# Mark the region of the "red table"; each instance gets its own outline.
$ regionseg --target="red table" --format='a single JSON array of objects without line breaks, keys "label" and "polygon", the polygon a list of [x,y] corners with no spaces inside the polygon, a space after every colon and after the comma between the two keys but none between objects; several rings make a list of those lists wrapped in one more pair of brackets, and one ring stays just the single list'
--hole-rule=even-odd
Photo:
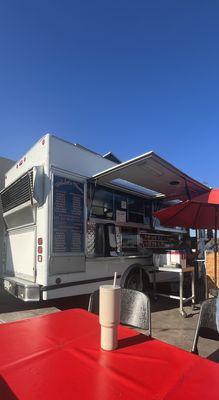
[{"label": "red table", "polygon": [[0,399],[39,400],[49,399],[56,400],[80,399],[85,400],[123,400],[139,399],[168,400],[219,399],[219,365],[154,339],[150,339],[128,328],[119,327],[119,348],[112,352],[107,352],[100,349],[99,342],[100,331],[97,317],[83,310],[69,310],[26,320],[0,325]]}]

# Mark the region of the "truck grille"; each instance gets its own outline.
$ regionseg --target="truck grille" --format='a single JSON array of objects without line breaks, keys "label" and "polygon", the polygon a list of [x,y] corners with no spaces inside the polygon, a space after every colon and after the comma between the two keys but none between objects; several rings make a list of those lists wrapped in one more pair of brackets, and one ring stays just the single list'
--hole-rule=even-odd
[{"label": "truck grille", "polygon": [[1,200],[2,204],[3,212],[4,213],[28,201],[32,200],[33,186],[33,170],[31,170],[20,178],[15,182],[2,191],[1,196]]}]

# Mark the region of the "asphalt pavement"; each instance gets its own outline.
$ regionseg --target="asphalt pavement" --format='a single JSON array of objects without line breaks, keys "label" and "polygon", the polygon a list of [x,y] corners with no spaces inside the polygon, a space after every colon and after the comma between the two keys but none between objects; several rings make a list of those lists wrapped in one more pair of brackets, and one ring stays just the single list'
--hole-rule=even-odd
[{"label": "asphalt pavement", "polygon": [[[191,307],[185,307],[188,317],[184,318],[180,315],[177,301],[170,299],[158,298],[158,301],[151,300],[152,322],[152,336],[156,338],[188,351],[192,350],[191,349],[199,312],[199,306],[196,311],[192,311]],[[80,308],[87,309],[89,300],[89,295],[85,295],[38,302],[24,302],[15,298],[4,290],[1,284],[0,289],[0,323],[6,323],[15,321],[26,318],[31,318],[50,313],[59,312],[66,309],[75,308]],[[209,358],[219,363],[219,349],[218,342],[200,338],[199,345],[199,351],[201,356]]]}]

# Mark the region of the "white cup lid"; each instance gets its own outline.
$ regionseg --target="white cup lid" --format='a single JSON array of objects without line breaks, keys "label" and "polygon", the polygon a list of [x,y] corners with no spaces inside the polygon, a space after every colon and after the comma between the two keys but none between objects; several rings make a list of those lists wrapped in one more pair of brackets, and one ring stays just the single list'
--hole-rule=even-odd
[{"label": "white cup lid", "polygon": [[104,285],[100,286],[101,291],[102,290],[107,290],[105,291],[109,290],[107,291],[117,290],[121,289],[121,287],[117,285],[116,286],[112,285]]}]

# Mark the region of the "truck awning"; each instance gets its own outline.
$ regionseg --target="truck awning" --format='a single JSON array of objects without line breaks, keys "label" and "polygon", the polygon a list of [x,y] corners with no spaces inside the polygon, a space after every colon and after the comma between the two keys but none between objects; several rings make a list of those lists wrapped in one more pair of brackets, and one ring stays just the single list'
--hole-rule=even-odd
[{"label": "truck awning", "polygon": [[165,197],[169,199],[175,199],[184,200],[195,196],[210,190],[208,187],[192,178],[187,175],[165,160],[151,151],[135,158],[129,160],[92,176],[95,181],[100,184],[113,185],[123,187],[122,182],[129,182],[139,187],[153,191],[151,197]]}]

